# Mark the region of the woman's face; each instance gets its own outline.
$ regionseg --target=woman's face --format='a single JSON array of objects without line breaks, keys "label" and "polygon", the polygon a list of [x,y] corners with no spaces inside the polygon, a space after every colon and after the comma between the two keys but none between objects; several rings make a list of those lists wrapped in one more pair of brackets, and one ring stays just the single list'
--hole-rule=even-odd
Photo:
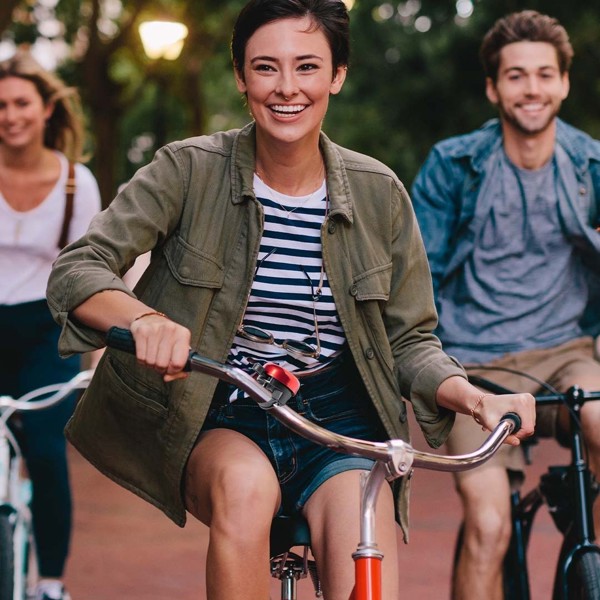
[{"label": "woman's face", "polygon": [[323,32],[314,26],[309,17],[281,19],[262,26],[249,38],[246,47],[242,78],[236,69],[236,82],[239,91],[246,94],[250,110],[256,122],[259,139],[290,143],[318,140],[321,124],[327,110],[330,94],[338,94],[346,76],[346,67],[340,67],[333,73],[331,49]]},{"label": "woman's face", "polygon": [[46,121],[52,113],[52,106],[46,106],[34,83],[28,80],[11,76],[0,80],[0,141],[5,148],[21,148],[35,144],[43,144]]}]

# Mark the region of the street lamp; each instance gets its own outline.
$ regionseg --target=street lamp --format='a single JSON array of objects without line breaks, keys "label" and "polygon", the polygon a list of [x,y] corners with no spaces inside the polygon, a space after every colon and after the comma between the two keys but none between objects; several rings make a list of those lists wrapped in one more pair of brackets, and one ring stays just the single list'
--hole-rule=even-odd
[{"label": "street lamp", "polygon": [[167,88],[166,74],[161,64],[164,60],[171,61],[176,60],[179,56],[189,29],[182,23],[171,21],[157,21],[142,22],[139,26],[139,33],[145,53],[150,60],[155,62],[154,75],[157,85],[155,108],[155,150],[166,144],[166,137],[165,100]]},{"label": "street lamp", "polygon": [[180,56],[184,41],[188,33],[187,27],[182,23],[170,21],[148,21],[142,22],[139,26],[139,31],[145,53],[152,60],[160,59],[175,60]]}]

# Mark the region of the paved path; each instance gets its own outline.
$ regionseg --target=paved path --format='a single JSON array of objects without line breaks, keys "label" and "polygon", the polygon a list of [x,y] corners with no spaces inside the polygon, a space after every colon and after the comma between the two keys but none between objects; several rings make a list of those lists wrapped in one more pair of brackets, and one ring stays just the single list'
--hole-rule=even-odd
[{"label": "paved path", "polygon": [[[75,524],[71,555],[66,580],[74,600],[205,600],[203,568],[207,541],[207,528],[191,520],[184,529],[178,528],[157,510],[102,476],[72,450],[71,463],[75,503]],[[411,509],[411,543],[407,546],[401,544],[400,567],[404,583],[402,600],[447,600],[455,533],[460,513],[458,501],[450,474],[421,471],[414,475]],[[552,575],[560,541],[559,536],[547,515],[540,512],[535,528],[529,555],[532,584],[532,600],[545,600],[551,596]],[[548,464],[566,460],[566,453],[550,441],[544,441],[534,450],[536,463],[529,472],[528,481],[532,483]],[[299,600],[312,599],[308,586],[301,585]],[[277,591],[277,581],[272,590]],[[425,447],[417,441],[417,447]]]}]

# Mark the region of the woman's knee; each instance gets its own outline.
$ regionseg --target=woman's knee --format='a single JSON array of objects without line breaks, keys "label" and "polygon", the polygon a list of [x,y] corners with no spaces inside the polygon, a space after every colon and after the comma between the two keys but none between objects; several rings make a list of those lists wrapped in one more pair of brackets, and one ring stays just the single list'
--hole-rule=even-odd
[{"label": "woman's knee", "polygon": [[210,527],[217,526],[235,531],[245,532],[255,527],[265,527],[265,523],[269,523],[278,508],[280,500],[280,489],[276,475],[269,461],[257,447],[247,446],[247,441],[232,438],[227,451],[222,451],[223,436],[214,435],[212,442],[201,447],[202,441],[193,452],[186,470],[185,491],[186,506],[191,513]]}]

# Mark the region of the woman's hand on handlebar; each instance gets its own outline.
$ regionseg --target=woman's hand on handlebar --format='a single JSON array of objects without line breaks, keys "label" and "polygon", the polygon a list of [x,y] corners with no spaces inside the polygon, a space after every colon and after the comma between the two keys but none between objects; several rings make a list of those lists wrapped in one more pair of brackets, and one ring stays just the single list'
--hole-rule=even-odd
[{"label": "woman's hand on handlebar", "polygon": [[191,334],[189,330],[161,313],[151,311],[135,318],[129,326],[135,342],[137,359],[139,363],[153,369],[163,375],[164,382],[168,382],[187,377],[188,373],[183,370],[189,357]]},{"label": "woman's hand on handlebar", "polygon": [[483,429],[492,430],[506,412],[512,412],[518,414],[522,424],[520,430],[515,434],[507,437],[506,443],[516,446],[520,444],[521,440],[533,434],[535,425],[536,414],[534,397],[527,393],[519,393],[499,395],[483,392],[479,391],[476,401],[477,406],[472,407],[471,413],[476,422],[481,425]]},{"label": "woman's hand on handlebar", "polygon": [[513,445],[519,445],[521,440],[533,434],[536,416],[535,407],[535,400],[532,395],[525,393],[498,395],[483,392],[468,382],[465,378],[458,376],[452,376],[442,382],[438,388],[436,400],[439,405],[460,413],[469,414],[485,429],[492,430],[506,413],[514,412],[521,418],[521,427],[518,432],[507,437],[506,443]]}]

